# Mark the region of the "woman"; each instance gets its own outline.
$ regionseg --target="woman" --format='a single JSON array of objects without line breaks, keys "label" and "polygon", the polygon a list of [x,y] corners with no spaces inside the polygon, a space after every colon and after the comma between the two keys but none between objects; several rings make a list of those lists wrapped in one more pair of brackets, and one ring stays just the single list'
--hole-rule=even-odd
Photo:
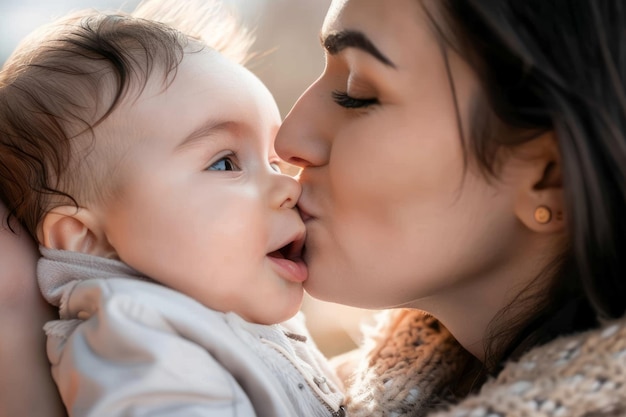
[{"label": "woman", "polygon": [[2,222],[0,228],[0,325],[3,335],[0,339],[0,411],[1,417],[10,416],[54,417],[64,415],[61,403],[51,377],[45,351],[45,336],[42,330],[43,324],[55,317],[55,312],[42,298],[38,290],[35,272],[36,261],[38,255],[34,244],[26,233],[15,223],[11,223],[14,233],[6,227],[6,207],[0,202],[0,218]]},{"label": "woman", "polygon": [[279,132],[276,148],[281,157],[301,167],[302,196],[298,205],[307,226],[306,260],[310,270],[306,288],[315,298],[367,308],[404,307],[425,310],[447,327],[413,309],[386,314],[361,353],[361,361],[351,377],[351,415],[422,415],[441,404],[457,403],[450,415],[623,415],[626,411],[626,259],[621,252],[626,246],[626,89],[626,8],[621,1],[415,0],[333,0],[320,34],[326,57],[326,69],[296,103]]}]

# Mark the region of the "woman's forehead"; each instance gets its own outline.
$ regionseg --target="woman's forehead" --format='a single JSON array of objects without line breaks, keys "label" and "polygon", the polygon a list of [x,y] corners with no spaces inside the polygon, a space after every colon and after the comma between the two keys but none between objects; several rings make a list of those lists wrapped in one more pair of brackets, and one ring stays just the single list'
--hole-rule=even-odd
[{"label": "woman's forehead", "polygon": [[425,9],[419,0],[392,0],[383,3],[377,0],[334,0],[330,8],[321,31],[321,43],[329,55],[335,55],[348,48],[355,48],[368,53],[389,67],[415,70],[415,65],[441,54],[440,45],[436,38],[428,14],[431,8]]},{"label": "woman's forehead", "polygon": [[337,29],[335,25],[368,26],[375,24],[386,26],[390,24],[398,23],[399,19],[407,19],[415,23],[419,24],[424,20],[420,16],[424,14],[424,8],[421,1],[417,0],[387,0],[383,2],[379,0],[333,0],[328,10],[322,27],[322,31]]}]

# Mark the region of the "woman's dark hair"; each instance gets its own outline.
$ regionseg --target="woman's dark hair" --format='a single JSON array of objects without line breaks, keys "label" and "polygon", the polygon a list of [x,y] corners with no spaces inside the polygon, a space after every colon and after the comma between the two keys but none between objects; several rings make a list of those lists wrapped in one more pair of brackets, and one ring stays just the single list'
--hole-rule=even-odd
[{"label": "woman's dark hair", "polygon": [[538,280],[548,276],[553,283],[545,299],[537,303],[531,316],[520,317],[519,326],[506,330],[494,320],[492,331],[499,341],[490,353],[491,362],[486,364],[493,371],[503,359],[558,336],[592,327],[598,320],[624,316],[626,306],[626,253],[626,223],[626,3],[620,0],[440,0],[423,4],[443,45],[444,55],[448,47],[460,54],[474,70],[482,87],[481,97],[477,97],[468,134],[466,154],[472,155],[488,175],[497,175],[496,152],[500,147],[509,147],[533,139],[539,133],[553,131],[558,141],[561,158],[569,248]]}]

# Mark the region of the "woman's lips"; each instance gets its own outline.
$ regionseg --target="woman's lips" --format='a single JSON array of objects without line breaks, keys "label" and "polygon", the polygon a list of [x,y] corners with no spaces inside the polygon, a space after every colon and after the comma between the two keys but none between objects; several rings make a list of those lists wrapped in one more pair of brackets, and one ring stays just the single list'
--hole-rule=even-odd
[{"label": "woman's lips", "polygon": [[300,214],[300,216],[303,222],[305,222],[308,220],[313,218],[313,216],[309,214],[306,210],[301,207],[303,206],[298,205],[298,210]]}]

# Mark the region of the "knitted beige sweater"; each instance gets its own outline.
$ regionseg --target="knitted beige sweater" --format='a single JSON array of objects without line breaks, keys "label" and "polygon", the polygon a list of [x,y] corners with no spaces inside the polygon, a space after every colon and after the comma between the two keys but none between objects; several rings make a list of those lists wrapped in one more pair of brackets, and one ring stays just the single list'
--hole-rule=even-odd
[{"label": "knitted beige sweater", "polygon": [[352,417],[413,417],[417,416],[456,417],[502,417],[533,416],[556,417],[609,417],[626,416],[626,318],[607,324],[596,330],[558,339],[530,351],[517,361],[508,363],[496,378],[487,381],[478,392],[441,411],[429,413],[430,405],[446,395],[446,390],[467,362],[468,355],[451,336],[449,332],[432,317],[415,310],[398,310],[382,313],[375,328],[366,337],[366,343],[346,361],[340,362],[339,371],[345,376],[352,363],[358,364],[348,379],[348,414]]}]

